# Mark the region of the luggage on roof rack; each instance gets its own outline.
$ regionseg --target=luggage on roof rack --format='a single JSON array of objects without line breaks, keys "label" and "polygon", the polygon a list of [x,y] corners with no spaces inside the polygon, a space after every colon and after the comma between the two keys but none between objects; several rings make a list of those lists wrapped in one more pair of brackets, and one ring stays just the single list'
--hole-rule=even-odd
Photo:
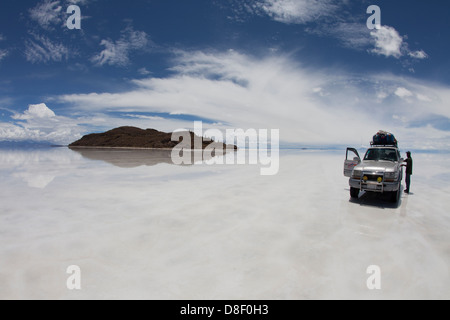
[{"label": "luggage on roof rack", "polygon": [[398,143],[394,135],[391,133],[381,130],[375,135],[374,134],[373,140],[371,143],[372,146],[393,146],[398,147]]}]

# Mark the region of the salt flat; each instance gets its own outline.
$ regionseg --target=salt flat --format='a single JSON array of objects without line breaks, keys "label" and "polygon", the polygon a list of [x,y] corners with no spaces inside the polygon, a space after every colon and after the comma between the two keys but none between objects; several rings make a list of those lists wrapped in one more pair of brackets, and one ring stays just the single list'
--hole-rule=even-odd
[{"label": "salt flat", "polygon": [[[167,163],[165,155],[147,156],[141,152],[121,151],[121,155],[97,154],[88,155],[62,148],[44,150],[14,151],[0,150],[0,299],[450,299],[450,198],[450,169],[444,155],[413,154],[415,165],[411,195],[403,196],[397,207],[380,197],[365,195],[357,201],[350,201],[347,179],[342,174],[344,151],[282,151],[278,176],[261,176],[259,166],[245,165],[213,165],[177,166]],[[81,267],[82,290],[69,291],[66,286],[67,268],[70,264]],[[381,290],[368,290],[366,283],[369,276],[366,271],[372,264],[381,268]]]}]

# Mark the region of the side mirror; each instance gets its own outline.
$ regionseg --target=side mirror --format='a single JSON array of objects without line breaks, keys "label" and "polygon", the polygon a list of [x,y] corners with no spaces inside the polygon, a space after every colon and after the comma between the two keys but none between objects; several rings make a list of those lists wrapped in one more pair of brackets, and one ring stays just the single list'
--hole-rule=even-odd
[{"label": "side mirror", "polygon": [[360,158],[356,157],[355,158],[354,156],[353,161],[358,162],[360,161]]},{"label": "side mirror", "polygon": [[399,160],[402,164],[404,162],[404,158],[400,158],[401,159]]}]

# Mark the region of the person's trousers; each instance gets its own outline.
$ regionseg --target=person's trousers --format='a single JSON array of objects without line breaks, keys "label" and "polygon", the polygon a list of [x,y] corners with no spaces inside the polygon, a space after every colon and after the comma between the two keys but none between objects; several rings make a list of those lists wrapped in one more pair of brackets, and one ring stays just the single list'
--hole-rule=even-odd
[{"label": "person's trousers", "polygon": [[411,178],[411,174],[406,174],[406,191],[409,192],[410,190]]}]

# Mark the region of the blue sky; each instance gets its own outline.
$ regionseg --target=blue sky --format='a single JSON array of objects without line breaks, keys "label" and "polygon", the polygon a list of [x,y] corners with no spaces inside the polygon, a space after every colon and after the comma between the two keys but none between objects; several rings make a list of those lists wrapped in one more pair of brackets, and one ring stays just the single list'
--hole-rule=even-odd
[{"label": "blue sky", "polygon": [[[381,128],[394,132],[404,147],[419,149],[450,149],[450,80],[449,3],[435,0],[426,2],[413,1],[289,0],[135,0],[131,1],[91,0],[56,0],[22,1],[3,0],[0,5],[0,141],[48,141],[54,143],[70,143],[86,133],[104,131],[124,124],[167,131],[193,127],[193,120],[204,120],[207,127],[222,129],[233,128],[280,129],[281,141],[291,145],[324,145],[367,144],[373,134]],[[366,23],[370,15],[365,12],[370,5],[378,5],[381,10],[381,29],[368,30]],[[81,30],[67,29],[66,21],[72,15],[65,12],[73,3],[81,9]]]}]

